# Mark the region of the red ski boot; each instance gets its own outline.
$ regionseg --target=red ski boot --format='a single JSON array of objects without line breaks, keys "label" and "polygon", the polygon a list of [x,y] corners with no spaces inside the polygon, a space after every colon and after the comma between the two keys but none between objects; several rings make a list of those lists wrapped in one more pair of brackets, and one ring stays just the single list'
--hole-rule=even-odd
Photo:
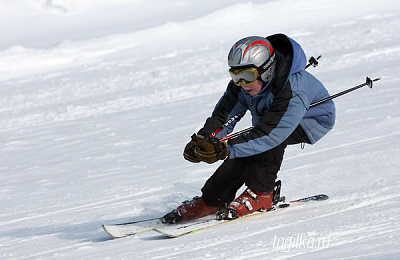
[{"label": "red ski boot", "polygon": [[273,201],[274,193],[273,191],[269,192],[261,192],[253,190],[247,188],[242,194],[233,201],[225,208],[218,211],[217,215],[217,219],[221,220],[224,219],[234,219],[242,216],[247,215],[259,210],[267,210],[273,207]]},{"label": "red ski boot", "polygon": [[183,202],[181,206],[169,213],[163,217],[163,222],[172,224],[178,222],[182,220],[190,220],[200,218],[210,214],[214,214],[218,211],[219,207],[214,207],[207,205],[201,197],[194,197],[192,200]]}]

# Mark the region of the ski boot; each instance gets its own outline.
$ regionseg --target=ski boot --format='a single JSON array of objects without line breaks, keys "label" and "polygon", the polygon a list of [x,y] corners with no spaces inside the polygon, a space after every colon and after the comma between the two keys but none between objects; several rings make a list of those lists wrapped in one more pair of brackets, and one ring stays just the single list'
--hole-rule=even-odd
[{"label": "ski boot", "polygon": [[273,205],[277,204],[280,200],[280,192],[281,182],[279,181],[275,184],[274,191],[268,192],[262,192],[253,190],[248,188],[237,198],[233,201],[226,207],[222,209],[217,212],[216,217],[219,220],[230,220],[250,214],[256,211],[260,211],[269,210],[273,209]]},{"label": "ski boot", "polygon": [[219,207],[214,207],[207,205],[201,197],[196,196],[191,200],[184,201],[178,208],[167,214],[163,217],[162,222],[172,224],[177,223],[183,220],[190,220],[200,218],[210,214],[214,214],[218,211]]}]

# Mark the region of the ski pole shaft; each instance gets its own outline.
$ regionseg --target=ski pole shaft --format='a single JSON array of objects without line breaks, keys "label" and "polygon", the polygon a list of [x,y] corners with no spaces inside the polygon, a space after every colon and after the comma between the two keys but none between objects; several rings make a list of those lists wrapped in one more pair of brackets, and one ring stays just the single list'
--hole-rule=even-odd
[{"label": "ski pole shaft", "polygon": [[254,126],[250,127],[249,127],[238,132],[232,134],[218,140],[221,142],[234,138],[235,138],[243,134],[251,131],[254,127]]},{"label": "ski pole shaft", "polygon": [[228,121],[219,128],[209,135],[210,138],[214,138],[221,130],[233,122],[237,119],[245,114],[245,110],[244,112],[239,113],[230,118]]},{"label": "ski pole shaft", "polygon": [[373,82],[380,80],[381,78],[379,77],[372,80],[368,77],[367,77],[365,83],[358,85],[354,87],[341,92],[336,94],[329,97],[313,103],[310,106],[310,107],[318,105],[326,101],[330,100],[348,93],[365,86],[370,86],[368,87],[372,88]]},{"label": "ski pole shaft", "polygon": [[[321,100],[314,102],[309,107],[313,107],[318,105],[327,101],[343,95],[360,88],[365,86],[369,86],[371,89],[374,81],[375,82],[381,79],[380,77],[371,80],[368,76],[365,83],[358,85],[354,87],[341,92]],[[255,126],[253,126],[227,136],[218,140],[221,141],[225,141],[230,139],[235,138],[243,134],[250,132],[254,127]]]}]

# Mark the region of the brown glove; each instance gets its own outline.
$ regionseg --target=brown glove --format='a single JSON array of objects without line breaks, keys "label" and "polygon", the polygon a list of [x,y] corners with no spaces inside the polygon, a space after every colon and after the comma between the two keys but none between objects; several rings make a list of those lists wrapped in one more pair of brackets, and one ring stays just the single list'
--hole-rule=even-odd
[{"label": "brown glove", "polygon": [[194,154],[198,159],[198,160],[211,164],[216,162],[219,160],[224,160],[229,154],[228,148],[226,142],[220,142],[218,139],[214,138],[213,139],[209,138],[202,139],[197,141],[197,146],[192,148],[194,150]]},{"label": "brown glove", "polygon": [[203,140],[204,137],[200,135],[193,134],[191,138],[193,139],[185,146],[183,154],[184,158],[189,161],[193,163],[197,163],[201,162],[194,153],[194,149],[197,149],[199,140],[200,141]]}]

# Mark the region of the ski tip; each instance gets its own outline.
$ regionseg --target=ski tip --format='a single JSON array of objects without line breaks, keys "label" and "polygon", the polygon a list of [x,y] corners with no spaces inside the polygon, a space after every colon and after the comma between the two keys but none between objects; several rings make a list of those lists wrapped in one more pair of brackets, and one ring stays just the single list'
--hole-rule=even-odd
[{"label": "ski tip", "polygon": [[176,238],[181,236],[185,234],[176,235],[166,232],[163,231],[158,229],[155,229],[153,230],[163,235],[168,238]]},{"label": "ski tip", "polygon": [[105,232],[112,238],[117,239],[115,238],[120,238],[115,236],[108,230],[108,229],[107,225],[104,225],[103,223],[102,227]]},{"label": "ski tip", "polygon": [[128,236],[129,236],[129,235],[118,232],[118,230],[113,229],[113,226],[105,225],[103,223],[102,227],[105,232],[112,238],[115,239],[122,238]]}]

